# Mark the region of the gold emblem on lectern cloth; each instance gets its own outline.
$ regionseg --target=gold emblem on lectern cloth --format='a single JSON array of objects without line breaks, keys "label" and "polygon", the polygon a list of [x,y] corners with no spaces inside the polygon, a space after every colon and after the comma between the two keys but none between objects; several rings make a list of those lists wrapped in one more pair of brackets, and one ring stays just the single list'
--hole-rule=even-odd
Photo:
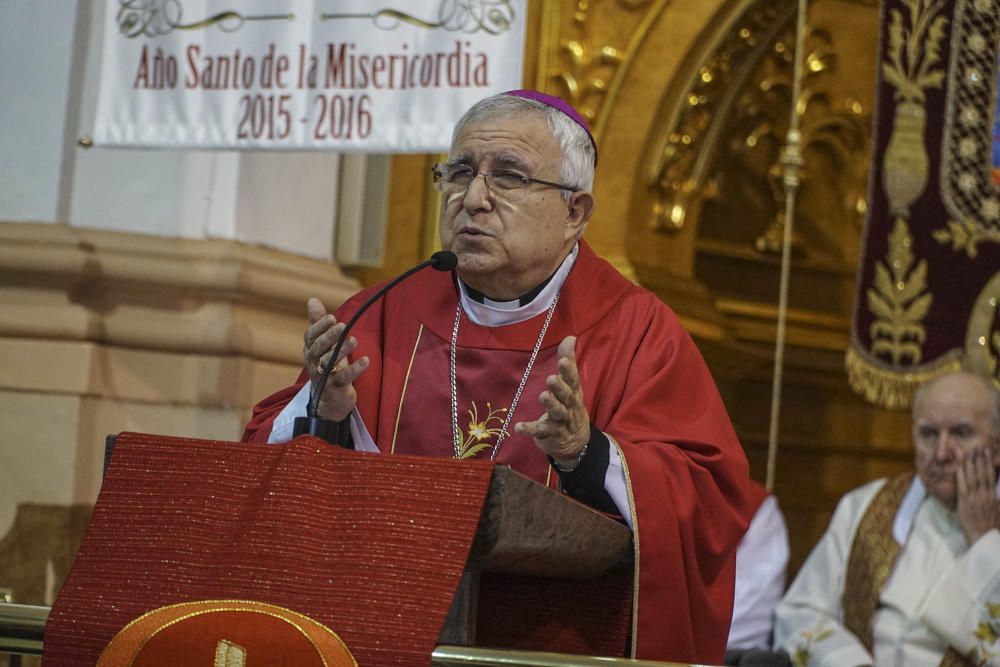
[{"label": "gold emblem on lectern cloth", "polygon": [[214,667],[245,667],[246,663],[246,652],[245,648],[233,642],[224,639],[217,642]]}]

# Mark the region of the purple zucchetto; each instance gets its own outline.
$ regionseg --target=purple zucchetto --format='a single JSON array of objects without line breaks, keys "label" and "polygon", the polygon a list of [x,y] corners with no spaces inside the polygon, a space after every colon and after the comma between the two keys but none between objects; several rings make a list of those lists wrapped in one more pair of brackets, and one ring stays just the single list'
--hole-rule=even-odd
[{"label": "purple zucchetto", "polygon": [[596,167],[597,157],[597,149],[596,142],[585,119],[568,103],[564,100],[556,96],[529,89],[521,89],[503,92],[503,95],[519,97],[536,101],[552,108],[557,109],[572,120],[586,132],[594,151],[594,161]]}]

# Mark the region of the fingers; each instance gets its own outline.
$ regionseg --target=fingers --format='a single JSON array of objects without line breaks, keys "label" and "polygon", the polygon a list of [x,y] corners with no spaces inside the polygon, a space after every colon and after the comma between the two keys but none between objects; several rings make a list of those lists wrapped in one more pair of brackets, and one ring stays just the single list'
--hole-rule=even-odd
[{"label": "fingers", "polygon": [[982,466],[985,476],[987,487],[990,489],[995,489],[997,482],[997,471],[993,461],[993,457],[991,451],[984,447],[982,457]]},{"label": "fingers", "polygon": [[564,396],[560,396],[553,391],[545,391],[540,394],[539,399],[545,409],[548,420],[553,422],[562,423],[566,423],[570,421],[570,410],[572,406],[571,402],[573,397],[571,393]]},{"label": "fingers", "polygon": [[557,402],[566,407],[571,407],[575,401],[577,393],[561,376],[551,375],[546,379],[546,383],[548,390],[541,393],[539,398],[543,405],[548,405],[547,400]]},{"label": "fingers", "polygon": [[533,437],[537,439],[545,438],[551,436],[551,425],[547,424],[543,415],[543,418],[535,421],[527,422],[519,422],[515,424],[515,432],[519,434]]},{"label": "fingers", "polygon": [[967,497],[969,490],[969,482],[967,469],[968,459],[970,457],[964,457],[960,460],[956,469],[957,497],[960,499]]},{"label": "fingers", "polygon": [[360,359],[349,365],[347,360],[357,347],[357,339],[352,336],[343,342],[336,361],[332,359],[333,350],[345,329],[345,323],[337,321],[334,315],[328,313],[319,299],[311,298],[307,300],[307,311],[310,324],[304,335],[303,360],[310,375],[315,382],[332,363],[334,368],[329,381],[329,385],[342,387],[349,385],[367,367],[369,362],[367,358]]},{"label": "fingers", "polygon": [[345,328],[345,324],[337,322],[334,316],[327,314],[322,317],[308,327],[304,335],[305,348],[310,348],[314,347],[318,344],[329,348],[339,337]]},{"label": "fingers", "polygon": [[369,366],[369,358],[365,356],[350,364],[342,368],[338,368],[331,376],[329,383],[335,387],[346,387],[352,384]]},{"label": "fingers", "polygon": [[320,300],[314,297],[312,297],[307,300],[307,313],[310,324],[316,323],[326,315],[327,315],[327,310]]},{"label": "fingers", "polygon": [[963,453],[956,468],[956,478],[957,496],[960,503],[967,503],[978,502],[977,498],[981,497],[993,501],[996,485],[996,472],[991,464],[991,459],[988,451],[982,447],[977,448]]},{"label": "fingers", "polygon": [[557,351],[557,367],[559,376],[562,380],[572,391],[576,391],[580,386],[580,379],[576,362],[575,349],[576,337],[572,336],[567,336],[560,344]]},{"label": "fingers", "polygon": [[975,484],[978,489],[991,490],[995,487],[995,472],[990,464],[990,459],[986,447],[981,447],[974,450],[972,459],[970,463],[974,472],[975,478]]},{"label": "fingers", "polygon": [[316,365],[318,370],[322,372],[332,364],[335,366],[336,372],[345,364],[348,357],[354,350],[357,346],[357,339],[352,336],[347,339],[342,346],[337,359],[335,362],[331,361],[335,341],[339,339],[340,333],[343,329],[342,325],[338,325],[333,328],[336,332],[329,344],[325,346],[326,340],[324,336],[317,339],[316,345],[317,349],[326,349],[327,351],[321,354],[317,359]]},{"label": "fingers", "polygon": [[575,350],[576,336],[567,336],[561,341],[557,350],[557,356],[559,359],[568,358],[572,358],[575,364]]}]

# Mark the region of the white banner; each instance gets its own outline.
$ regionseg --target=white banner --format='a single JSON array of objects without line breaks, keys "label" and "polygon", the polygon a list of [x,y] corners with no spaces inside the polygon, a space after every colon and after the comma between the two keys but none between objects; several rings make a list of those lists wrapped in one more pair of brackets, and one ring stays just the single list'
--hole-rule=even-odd
[{"label": "white banner", "polygon": [[94,137],[94,145],[185,148],[326,149],[373,152],[439,152],[449,147],[452,127],[463,111],[484,96],[520,87],[527,0],[108,0]]}]

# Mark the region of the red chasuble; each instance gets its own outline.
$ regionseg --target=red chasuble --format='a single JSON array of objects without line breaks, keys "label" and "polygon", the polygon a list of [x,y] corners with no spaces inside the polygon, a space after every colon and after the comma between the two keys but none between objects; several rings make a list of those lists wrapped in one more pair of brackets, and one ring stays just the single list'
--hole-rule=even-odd
[{"label": "red chasuble", "polygon": [[[635,657],[686,662],[722,663],[733,603],[735,551],[752,514],[747,461],[704,361],[672,311],[653,295],[631,283],[581,242],[579,255],[563,287],[543,344],[495,460],[545,484],[555,485],[557,478],[533,440],[513,432],[515,422],[535,420],[544,412],[538,400],[547,376],[556,372],[557,345],[568,335],[577,336],[576,353],[586,405],[592,422],[615,441],[623,456],[637,550],[632,650]],[[404,282],[358,321],[353,333],[358,340],[357,354],[369,356],[371,365],[355,384],[360,415],[381,452],[455,457],[450,398],[449,352],[459,294],[452,275],[427,270]],[[479,326],[462,314],[456,352],[459,456],[492,457],[497,437],[545,320],[545,312],[522,323],[496,327]],[[273,420],[307,379],[303,372],[297,384],[272,395],[257,406],[243,439],[266,442]],[[335,315],[345,321],[375,288],[370,288],[348,300]]]}]

